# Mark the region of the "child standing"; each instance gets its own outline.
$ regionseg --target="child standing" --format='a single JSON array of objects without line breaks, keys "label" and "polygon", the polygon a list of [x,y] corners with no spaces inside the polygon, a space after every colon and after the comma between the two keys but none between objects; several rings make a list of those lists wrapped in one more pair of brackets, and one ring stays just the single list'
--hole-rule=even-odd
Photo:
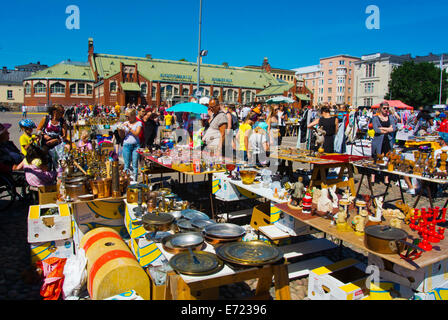
[{"label": "child standing", "polygon": [[26,156],[26,148],[32,143],[35,136],[33,136],[33,129],[37,127],[36,126],[32,119],[25,119],[20,121],[19,122],[19,126],[21,131],[24,131],[19,140],[20,145],[21,147],[21,151],[24,156]]}]

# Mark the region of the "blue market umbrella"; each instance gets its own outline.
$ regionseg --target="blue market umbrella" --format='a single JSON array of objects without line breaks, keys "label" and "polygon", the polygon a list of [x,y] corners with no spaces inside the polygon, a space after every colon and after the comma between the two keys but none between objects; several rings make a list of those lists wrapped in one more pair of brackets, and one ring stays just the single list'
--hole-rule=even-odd
[{"label": "blue market umbrella", "polygon": [[288,97],[282,96],[277,96],[267,100],[266,103],[270,104],[279,103],[292,103],[296,102],[292,99]]},{"label": "blue market umbrella", "polygon": [[205,114],[208,112],[208,108],[204,105],[193,102],[186,102],[188,103],[183,103],[177,104],[165,110],[168,112],[186,112],[198,114]]}]

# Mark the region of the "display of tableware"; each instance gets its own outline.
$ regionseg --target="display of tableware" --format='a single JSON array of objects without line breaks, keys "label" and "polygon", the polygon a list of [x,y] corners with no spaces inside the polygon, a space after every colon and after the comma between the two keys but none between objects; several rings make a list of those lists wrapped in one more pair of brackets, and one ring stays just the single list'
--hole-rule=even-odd
[{"label": "display of tableware", "polygon": [[184,209],[186,210],[182,210],[181,215],[182,213],[182,217],[186,219],[191,220],[195,218],[205,219],[209,219],[209,216],[206,214],[202,212],[192,209]]},{"label": "display of tableware", "polygon": [[246,232],[246,230],[242,227],[238,225],[230,223],[215,223],[217,224],[212,224],[205,227],[204,230],[204,234],[210,237],[225,238],[233,238],[243,236]]},{"label": "display of tableware", "polygon": [[216,222],[210,219],[195,218],[190,220],[192,226],[198,229],[202,230],[207,226],[213,224],[217,223]]},{"label": "display of tableware", "polygon": [[276,262],[283,258],[283,253],[276,247],[262,241],[255,240],[251,241],[245,241],[225,243],[216,248],[216,254],[223,260],[232,264],[244,266],[261,266],[267,264],[271,264]]},{"label": "display of tableware", "polygon": [[257,171],[253,170],[240,170],[239,172],[241,177],[242,183],[248,185],[252,184],[254,182],[255,178],[257,175]]},{"label": "display of tableware", "polygon": [[224,266],[223,261],[214,254],[209,252],[203,251],[195,252],[195,260],[189,252],[182,252],[175,255],[169,260],[169,264],[172,268],[174,270],[180,273],[193,276],[202,276],[216,273],[220,271]]}]

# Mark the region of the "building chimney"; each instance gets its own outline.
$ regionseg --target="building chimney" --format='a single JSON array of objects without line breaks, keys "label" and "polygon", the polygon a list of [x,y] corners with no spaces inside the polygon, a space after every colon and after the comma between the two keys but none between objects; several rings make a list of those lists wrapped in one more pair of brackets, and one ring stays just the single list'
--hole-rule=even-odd
[{"label": "building chimney", "polygon": [[7,67],[5,66],[3,66],[2,71],[2,73],[7,73]]},{"label": "building chimney", "polygon": [[152,55],[150,54],[146,54],[146,59],[152,60],[150,59],[152,59]]},{"label": "building chimney", "polygon": [[89,56],[94,54],[94,49],[93,38],[89,38],[88,41],[88,52]]},{"label": "building chimney", "polygon": [[40,65],[40,61],[37,61],[37,64]]}]

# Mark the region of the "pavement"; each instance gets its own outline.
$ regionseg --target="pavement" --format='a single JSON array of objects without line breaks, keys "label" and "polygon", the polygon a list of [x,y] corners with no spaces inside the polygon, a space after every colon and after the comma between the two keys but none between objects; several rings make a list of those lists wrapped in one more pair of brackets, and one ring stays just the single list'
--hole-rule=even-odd
[{"label": "pavement", "polygon": [[[31,268],[30,247],[27,241],[27,216],[29,203],[23,202],[16,202],[8,212],[0,212],[0,300],[43,300],[39,293],[41,282]],[[239,283],[220,287],[220,299],[238,299],[250,296],[255,292],[256,280],[249,280]],[[366,253],[349,245],[343,247],[341,251],[333,250],[324,253],[330,260],[335,261],[350,257],[366,262]],[[21,133],[18,127],[18,122],[21,118],[21,113],[0,113],[0,123],[8,122],[14,125],[10,128],[11,138],[17,145]],[[306,300],[308,281],[307,277],[290,280],[291,295],[293,300]],[[398,185],[392,184],[387,198],[400,198]],[[295,146],[297,137],[283,137],[282,146]],[[447,194],[443,192],[440,197],[434,199],[434,204],[442,207],[447,198]],[[386,186],[382,183],[376,183],[373,188],[376,194],[384,192]],[[44,114],[29,114],[28,117],[38,123]],[[429,207],[428,198],[424,196],[417,207]],[[415,196],[408,194],[404,194],[405,199],[408,204],[413,204]],[[367,181],[364,182],[360,193],[368,193]],[[271,298],[274,299],[275,295],[274,288],[270,288]],[[355,174],[356,185],[360,178],[360,174]],[[295,163],[293,169],[303,166]],[[339,244],[337,239],[329,239],[335,242]],[[170,176],[175,179],[177,174]]]}]

